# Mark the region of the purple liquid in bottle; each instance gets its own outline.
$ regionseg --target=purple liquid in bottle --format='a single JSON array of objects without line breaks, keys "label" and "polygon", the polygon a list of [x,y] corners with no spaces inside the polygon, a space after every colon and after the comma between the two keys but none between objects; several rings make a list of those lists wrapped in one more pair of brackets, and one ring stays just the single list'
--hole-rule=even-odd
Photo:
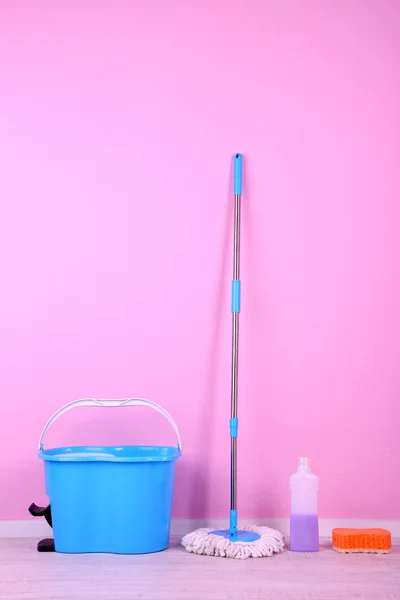
[{"label": "purple liquid in bottle", "polygon": [[318,515],[310,514],[292,514],[290,521],[290,550],[297,552],[315,552],[319,550],[319,538]]}]

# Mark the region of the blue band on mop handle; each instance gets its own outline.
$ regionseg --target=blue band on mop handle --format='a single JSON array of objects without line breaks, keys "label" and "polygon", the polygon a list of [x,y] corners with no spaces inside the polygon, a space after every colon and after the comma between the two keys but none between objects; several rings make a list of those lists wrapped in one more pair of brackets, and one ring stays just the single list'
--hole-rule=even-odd
[{"label": "blue band on mop handle", "polygon": [[238,436],[238,418],[232,418],[234,417],[230,418],[230,437],[233,438],[237,438]]},{"label": "blue band on mop handle", "polygon": [[234,159],[234,194],[237,195],[241,195],[242,193],[242,155],[238,153],[236,153]]},{"label": "blue band on mop handle", "polygon": [[230,529],[229,527],[231,537],[236,537],[237,533],[237,510],[231,510],[230,513]]},{"label": "blue band on mop handle", "polygon": [[241,307],[241,281],[239,280],[233,280],[232,283],[232,313],[240,313]]}]

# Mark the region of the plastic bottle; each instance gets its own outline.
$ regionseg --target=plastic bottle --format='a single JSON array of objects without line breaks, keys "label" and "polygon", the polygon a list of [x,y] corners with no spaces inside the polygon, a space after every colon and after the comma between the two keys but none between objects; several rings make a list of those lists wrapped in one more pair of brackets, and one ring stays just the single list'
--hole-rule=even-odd
[{"label": "plastic bottle", "polygon": [[290,551],[301,552],[314,552],[319,550],[318,504],[318,496],[319,480],[317,476],[311,472],[309,464],[308,458],[299,458],[298,467],[298,471],[290,476],[291,504],[290,529]]}]

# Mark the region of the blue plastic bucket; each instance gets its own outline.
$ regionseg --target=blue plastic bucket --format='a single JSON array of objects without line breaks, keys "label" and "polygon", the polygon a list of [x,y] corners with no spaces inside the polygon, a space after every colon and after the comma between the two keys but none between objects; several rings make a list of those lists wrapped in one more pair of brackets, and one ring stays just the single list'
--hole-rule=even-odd
[{"label": "blue plastic bucket", "polygon": [[[181,455],[181,443],[178,429],[171,416],[160,406],[147,400],[139,399],[109,400],[86,399],[73,402],[62,408],[50,418],[43,430],[39,443],[39,457],[44,460],[46,492],[50,500],[55,548],[57,552],[70,553],[89,553],[98,552],[132,554],[152,553],[166,549],[169,543],[175,462]],[[44,449],[42,441],[47,428],[65,412],[77,406],[149,406],[164,415],[174,428],[179,444],[175,447],[164,446],[70,447]]]}]

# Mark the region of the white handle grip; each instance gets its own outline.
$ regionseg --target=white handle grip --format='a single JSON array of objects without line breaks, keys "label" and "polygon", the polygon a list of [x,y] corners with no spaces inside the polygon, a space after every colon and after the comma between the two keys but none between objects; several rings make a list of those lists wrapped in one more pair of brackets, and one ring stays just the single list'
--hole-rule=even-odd
[{"label": "white handle grip", "polygon": [[159,405],[149,400],[138,398],[114,399],[100,399],[88,398],[74,401],[60,408],[47,422],[42,431],[39,441],[39,451],[43,449],[43,438],[48,428],[62,415],[73,408],[81,406],[82,407],[94,406],[109,407],[134,406],[147,406],[154,409],[166,418],[173,428],[178,440],[178,448],[181,449],[181,440],[178,428],[175,422],[169,413]]}]

